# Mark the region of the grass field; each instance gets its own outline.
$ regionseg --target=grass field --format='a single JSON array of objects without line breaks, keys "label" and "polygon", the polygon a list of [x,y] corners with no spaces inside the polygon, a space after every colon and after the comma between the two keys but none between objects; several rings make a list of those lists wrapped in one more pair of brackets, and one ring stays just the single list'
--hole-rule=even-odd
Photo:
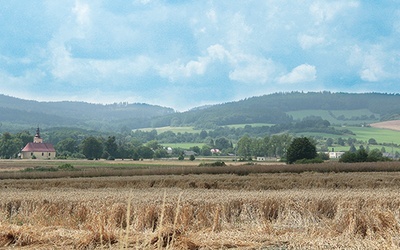
[{"label": "grass field", "polygon": [[[400,199],[398,192],[400,185],[400,167],[398,162],[387,163],[298,165],[294,166],[278,165],[260,166],[256,165],[226,166],[231,168],[264,169],[286,169],[286,172],[261,173],[260,171],[231,173],[207,174],[207,167],[196,174],[121,175],[106,177],[53,178],[27,179],[0,179],[0,249],[229,249],[400,249]],[[0,161],[0,168],[22,169],[45,161]],[[99,171],[115,168],[115,163],[91,161],[100,165]],[[86,166],[83,161],[69,163],[84,169],[93,169],[92,165]],[[193,168],[193,165],[180,165],[176,169]],[[59,165],[57,161],[49,161],[50,165]],[[165,161],[157,164],[165,166]],[[155,166],[149,165],[149,171]]]},{"label": "grass field", "polygon": [[203,145],[205,145],[205,143],[162,143],[163,146],[175,148],[189,149],[189,148],[197,146],[200,148],[202,148]]},{"label": "grass field", "polygon": [[201,131],[188,126],[186,127],[179,127],[165,126],[167,127],[151,128],[147,128],[137,129],[145,132],[149,132],[153,130],[156,130],[158,134],[168,131],[171,131],[177,134],[178,133],[200,133]]},{"label": "grass field", "polygon": [[276,124],[264,123],[253,123],[251,124],[241,124],[227,125],[227,127],[232,128],[243,128],[247,125],[249,125],[253,127],[261,127],[265,126],[270,127]]},{"label": "grass field", "polygon": [[[378,144],[390,144],[394,143],[395,144],[400,145],[400,131],[370,127],[363,127],[347,126],[342,128],[345,129],[347,129],[353,132],[356,135],[337,135],[322,133],[316,133],[306,132],[298,133],[297,136],[306,136],[327,138],[331,138],[335,139],[340,137],[344,139],[350,138],[354,138],[358,141],[364,141],[366,146],[369,139],[374,138]],[[369,146],[371,149],[376,148],[381,149],[383,145],[377,145],[375,146],[371,145]],[[342,151],[342,149],[348,150],[349,146],[345,147],[340,147]],[[386,148],[387,152],[390,148]],[[338,127],[336,129],[342,129]]]},{"label": "grass field", "polygon": [[356,134],[357,141],[358,140],[368,141],[370,138],[374,138],[378,143],[384,143],[382,142],[400,144],[400,132],[398,131],[391,130],[378,128],[368,127],[349,127],[347,128]]},{"label": "grass field", "polygon": [[[292,116],[295,120],[300,120],[308,116],[320,116],[322,119],[327,120],[332,124],[349,124],[347,125],[355,124],[370,123],[378,121],[376,120],[348,120],[346,121],[338,120],[331,115],[330,115],[328,110],[303,110],[299,111],[295,111],[287,112],[287,114]],[[348,119],[352,118],[353,117],[359,117],[364,115],[368,116],[375,115],[376,118],[379,119],[379,114],[375,114],[366,109],[363,109],[359,110],[331,110],[332,114],[337,117],[342,116],[343,116]]]}]

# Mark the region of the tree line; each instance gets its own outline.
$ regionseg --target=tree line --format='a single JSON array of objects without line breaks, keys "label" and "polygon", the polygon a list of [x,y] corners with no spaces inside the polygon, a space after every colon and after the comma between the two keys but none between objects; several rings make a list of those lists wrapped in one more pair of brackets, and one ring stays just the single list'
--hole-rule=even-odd
[{"label": "tree line", "polygon": [[[58,134],[60,137],[54,145],[57,152],[58,158],[68,159],[66,158],[108,159],[123,158],[136,160],[141,159],[162,158],[182,155],[185,150],[189,150],[194,152],[198,155],[208,156],[212,154],[212,149],[219,149],[218,154],[229,155],[235,154],[244,159],[249,159],[253,156],[276,157],[282,157],[292,137],[288,134],[259,137],[251,137],[248,135],[243,136],[235,143],[229,138],[222,136],[216,138],[210,137],[209,133],[205,131],[198,133],[199,140],[202,140],[203,146],[195,146],[188,149],[176,148],[170,150],[166,147],[167,143],[160,142],[157,138],[162,138],[167,135],[163,133],[158,136],[156,131],[144,132],[136,131],[127,136],[119,135],[109,135],[105,137],[102,135],[88,135],[84,136],[79,133]],[[32,142],[33,135],[26,131],[13,134],[7,132],[3,133],[0,139],[0,157],[4,159],[17,158],[22,149],[28,142]],[[54,139],[54,133],[49,137]]]}]

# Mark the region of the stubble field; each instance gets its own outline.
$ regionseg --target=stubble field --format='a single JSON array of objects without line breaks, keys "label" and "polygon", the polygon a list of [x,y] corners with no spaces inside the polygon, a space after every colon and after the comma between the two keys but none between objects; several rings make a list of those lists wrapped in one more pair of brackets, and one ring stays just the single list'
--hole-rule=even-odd
[{"label": "stubble field", "polygon": [[[88,177],[56,177],[48,178],[38,177],[13,179],[8,177],[0,180],[0,248],[45,249],[243,249],[400,249],[400,172],[396,170],[399,166],[399,162],[375,164],[375,172],[353,171],[350,165],[336,166],[336,171],[309,171],[303,166],[307,171],[287,172],[280,173],[276,171],[260,173],[177,174]],[[354,165],[353,169],[363,170],[362,165]],[[322,168],[333,168],[329,165],[318,166]],[[389,173],[381,169],[395,169]],[[4,174],[9,172],[0,172],[0,177]]]}]

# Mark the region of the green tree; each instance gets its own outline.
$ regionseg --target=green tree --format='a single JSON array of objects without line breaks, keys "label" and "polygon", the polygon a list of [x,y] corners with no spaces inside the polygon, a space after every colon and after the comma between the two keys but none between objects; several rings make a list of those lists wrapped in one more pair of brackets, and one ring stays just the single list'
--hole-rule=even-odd
[{"label": "green tree", "polygon": [[288,150],[287,151],[287,163],[290,164],[302,159],[312,159],[316,157],[317,156],[316,147],[307,137],[302,137],[300,138],[295,138],[289,146]]},{"label": "green tree", "polygon": [[97,159],[101,157],[103,151],[103,147],[101,142],[96,138],[92,136],[85,138],[82,142],[82,154],[84,154],[87,159]]},{"label": "green tree", "polygon": [[154,151],[154,157],[157,158],[167,158],[168,156],[168,155],[167,151],[163,148],[158,148],[158,149]]},{"label": "green tree", "polygon": [[10,158],[14,158],[18,153],[20,149],[22,142],[22,140],[18,138],[14,138],[9,132],[4,132],[0,140],[0,157],[3,158],[9,159]]},{"label": "green tree", "polygon": [[357,162],[357,160],[355,152],[348,151],[346,152],[340,157],[339,162],[352,163]]},{"label": "green tree", "polygon": [[231,147],[231,144],[229,140],[224,137],[221,137],[215,140],[215,147],[221,150],[226,149]]},{"label": "green tree", "polygon": [[77,152],[77,142],[75,139],[71,138],[67,138],[58,142],[55,147],[56,147],[57,151],[61,153],[65,152],[65,153],[69,154],[69,155]]},{"label": "green tree", "polygon": [[368,154],[366,150],[362,147],[362,149],[360,146],[360,149],[356,151],[356,161],[359,162],[367,162],[368,158]]},{"label": "green tree", "polygon": [[345,140],[340,137],[337,139],[337,143],[341,146],[344,146],[345,144]]},{"label": "green tree", "polygon": [[265,144],[263,139],[259,139],[257,138],[252,140],[251,149],[251,155],[256,156],[265,156],[267,154]]},{"label": "green tree", "polygon": [[367,161],[370,162],[375,162],[383,160],[383,153],[378,149],[375,149],[371,150],[368,154]]},{"label": "green tree", "polygon": [[137,152],[140,158],[147,159],[152,159],[154,156],[154,151],[150,148],[146,146],[141,146],[137,148]]},{"label": "green tree", "polygon": [[328,138],[326,141],[326,145],[327,147],[331,147],[333,144],[334,140],[332,138]]},{"label": "green tree", "polygon": [[104,146],[104,151],[108,153],[108,156],[106,157],[110,157],[114,158],[117,157],[118,149],[118,145],[117,145],[115,136],[109,136],[107,140],[105,141]]},{"label": "green tree", "polygon": [[201,149],[201,155],[206,156],[210,156],[212,154],[211,151],[211,147],[208,145],[203,145]]},{"label": "green tree", "polygon": [[157,140],[152,140],[146,143],[147,148],[148,147],[155,151],[156,150],[160,148],[161,148],[161,146],[158,142]]},{"label": "green tree", "polygon": [[24,132],[20,132],[15,135],[15,137],[21,139],[22,143],[21,147],[22,146],[25,146],[27,143],[32,142],[33,136],[27,131],[22,131]]},{"label": "green tree", "polygon": [[237,154],[242,157],[247,158],[251,157],[251,154],[252,140],[249,136],[245,135],[246,136],[241,137],[237,144]]},{"label": "green tree", "polygon": [[201,139],[205,139],[208,135],[207,131],[203,130],[202,130],[199,135]]}]

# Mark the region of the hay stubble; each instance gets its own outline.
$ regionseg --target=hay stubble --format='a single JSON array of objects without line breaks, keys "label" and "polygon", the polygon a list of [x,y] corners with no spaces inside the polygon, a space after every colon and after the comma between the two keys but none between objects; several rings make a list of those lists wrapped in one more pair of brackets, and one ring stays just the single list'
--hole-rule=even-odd
[{"label": "hay stubble", "polygon": [[[150,249],[164,248],[171,249],[226,249],[231,248],[254,249],[322,249],[393,249],[400,248],[400,198],[398,189],[389,186],[397,181],[396,173],[333,173],[267,174],[242,176],[230,175],[162,176],[142,177],[142,182],[137,186],[135,177],[94,178],[39,180],[3,180],[0,184],[0,247],[18,247],[74,249],[113,248]],[[153,183],[152,188],[147,183]]]}]

